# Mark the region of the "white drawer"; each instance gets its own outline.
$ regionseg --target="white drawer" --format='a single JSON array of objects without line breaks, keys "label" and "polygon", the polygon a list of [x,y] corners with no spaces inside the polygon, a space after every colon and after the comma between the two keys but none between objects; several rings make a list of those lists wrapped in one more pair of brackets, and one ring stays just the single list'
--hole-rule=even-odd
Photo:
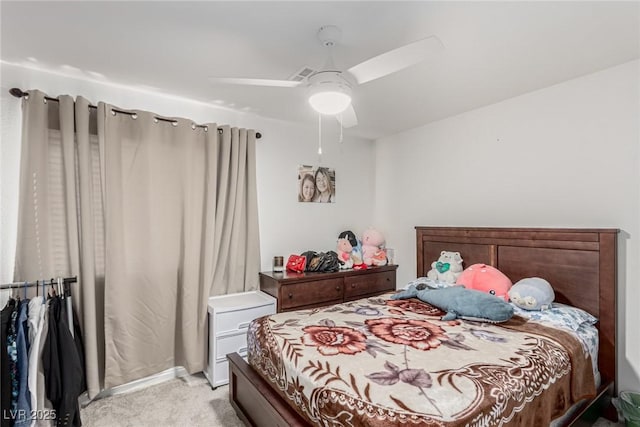
[{"label": "white drawer", "polygon": [[227,354],[236,352],[243,357],[247,354],[247,340],[246,333],[240,333],[240,334],[221,337],[217,337],[215,345],[216,351],[215,357],[217,362],[225,360]]},{"label": "white drawer", "polygon": [[245,308],[232,311],[226,311],[217,313],[214,322],[216,335],[228,333],[235,331],[246,331],[251,321],[262,316],[275,313],[273,305],[265,305],[257,307]]},{"label": "white drawer", "polygon": [[226,359],[219,361],[215,363],[213,371],[214,371],[214,383],[211,385],[215,387],[222,385],[228,384],[229,375],[228,368],[228,361]]},{"label": "white drawer", "polygon": [[[213,370],[215,380],[213,381],[212,386],[215,387],[228,384],[229,380],[229,368],[228,361],[225,356],[224,360],[221,360],[215,363]],[[246,354],[242,354],[243,358],[247,362],[247,358]]]},{"label": "white drawer", "polygon": [[226,354],[236,352],[246,359],[247,351],[247,330],[250,322],[256,318],[276,313],[276,299],[259,291],[222,295],[209,298],[207,316],[209,325],[207,362],[205,370],[205,374],[213,388],[228,383],[228,364]]}]

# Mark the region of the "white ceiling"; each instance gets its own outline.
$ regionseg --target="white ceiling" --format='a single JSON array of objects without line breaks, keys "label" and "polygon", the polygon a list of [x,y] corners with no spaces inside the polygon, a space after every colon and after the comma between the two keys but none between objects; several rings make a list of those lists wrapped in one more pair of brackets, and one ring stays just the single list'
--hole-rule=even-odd
[{"label": "white ceiling", "polygon": [[204,2],[93,2],[15,2],[1,1],[1,60],[138,87],[143,87],[280,119],[312,123],[318,120],[306,102],[304,89],[212,85],[207,77],[233,77],[286,79],[303,66],[322,67],[326,55],[315,34],[322,25],[338,25],[342,30],[342,43],[333,50],[336,67],[346,69],[368,58],[432,34],[437,36],[446,47],[440,56],[395,74],[355,87],[353,102],[360,124],[346,132],[368,138],[382,137],[639,58],[640,54],[640,2],[585,2],[571,1],[549,2],[367,2],[363,1],[345,2]]}]

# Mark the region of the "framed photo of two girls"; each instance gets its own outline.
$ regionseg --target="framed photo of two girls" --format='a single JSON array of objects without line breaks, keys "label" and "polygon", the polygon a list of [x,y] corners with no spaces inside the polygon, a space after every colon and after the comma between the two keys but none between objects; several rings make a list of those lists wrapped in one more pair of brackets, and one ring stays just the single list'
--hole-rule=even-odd
[{"label": "framed photo of two girls", "polygon": [[317,167],[306,165],[300,165],[298,169],[298,202],[305,202],[328,203],[335,203],[335,170],[327,167]]}]

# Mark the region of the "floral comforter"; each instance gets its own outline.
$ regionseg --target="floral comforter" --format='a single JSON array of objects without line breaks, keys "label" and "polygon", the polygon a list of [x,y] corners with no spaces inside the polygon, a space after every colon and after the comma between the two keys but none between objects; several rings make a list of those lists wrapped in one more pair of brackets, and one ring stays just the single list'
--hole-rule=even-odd
[{"label": "floral comforter", "polygon": [[596,395],[591,363],[578,341],[568,332],[543,326],[518,317],[499,325],[465,321],[441,321],[442,311],[418,300],[388,300],[389,295],[322,308],[282,313],[257,319],[251,324],[248,337],[249,362],[310,424],[330,426],[386,426],[390,425],[431,426],[458,425],[478,426],[507,425],[547,425],[580,399]]}]

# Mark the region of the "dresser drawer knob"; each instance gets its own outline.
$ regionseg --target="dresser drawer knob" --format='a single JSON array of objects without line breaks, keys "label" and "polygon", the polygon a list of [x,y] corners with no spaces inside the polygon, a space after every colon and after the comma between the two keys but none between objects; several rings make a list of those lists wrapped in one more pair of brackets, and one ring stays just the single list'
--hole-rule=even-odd
[{"label": "dresser drawer knob", "polygon": [[289,293],[288,296],[290,299],[293,298],[293,294],[291,293]]},{"label": "dresser drawer knob", "polygon": [[340,286],[336,286],[335,290],[336,288],[336,291],[340,291],[341,287],[340,289]]},{"label": "dresser drawer knob", "polygon": [[353,282],[351,285],[352,288],[355,288],[356,286],[355,282],[354,284]]}]

